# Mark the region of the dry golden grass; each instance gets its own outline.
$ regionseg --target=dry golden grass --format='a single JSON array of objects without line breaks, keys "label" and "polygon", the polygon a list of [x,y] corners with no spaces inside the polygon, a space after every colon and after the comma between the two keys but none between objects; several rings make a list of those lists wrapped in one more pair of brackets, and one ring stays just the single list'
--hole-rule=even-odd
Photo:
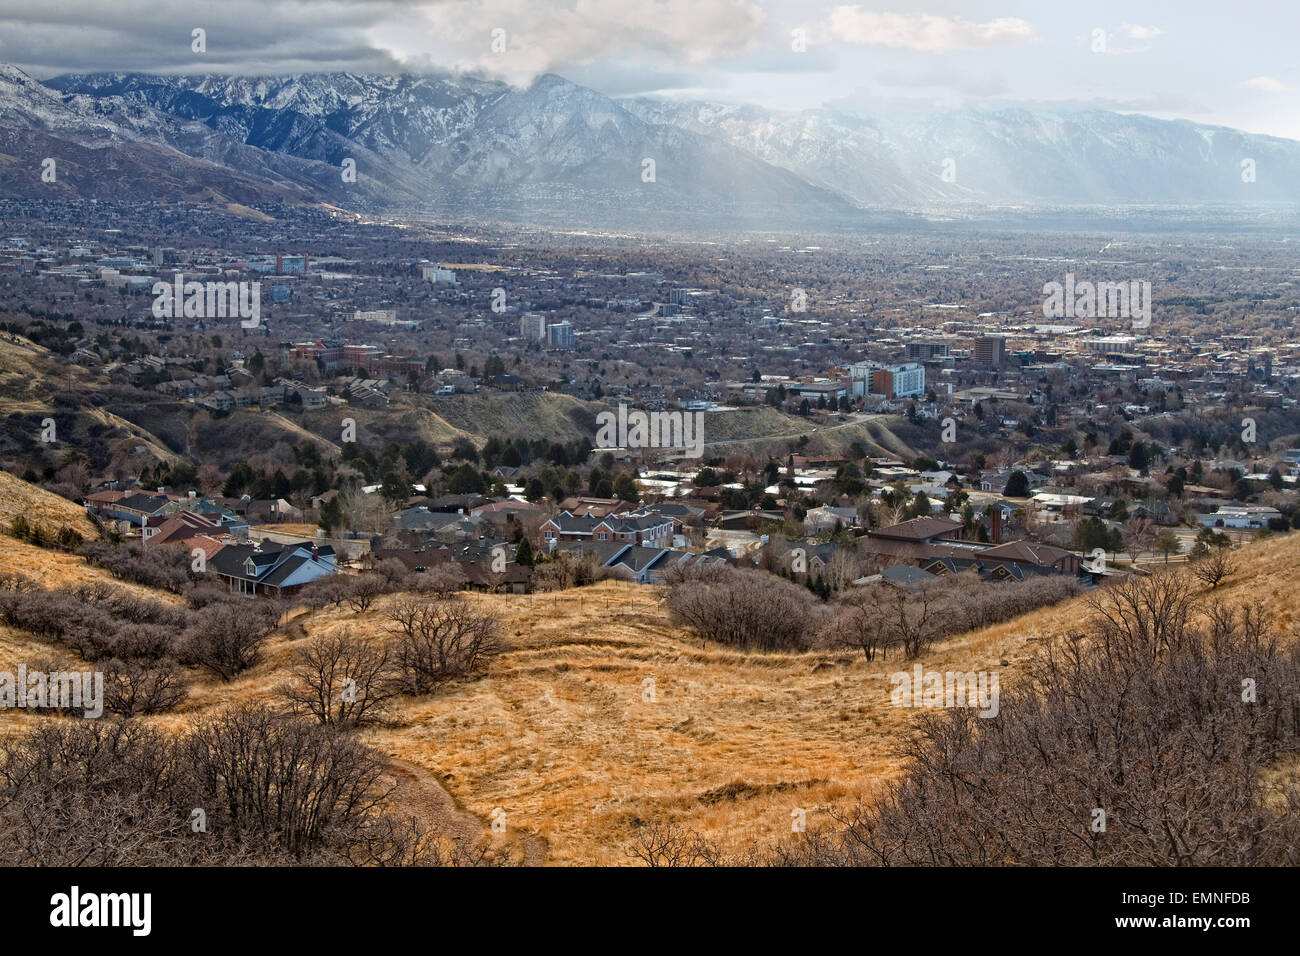
[{"label": "dry golden grass", "polygon": [[309,523],[282,522],[269,524],[255,525],[249,529],[255,534],[276,533],[287,535],[295,535],[305,537],[314,538],[318,529],[317,525]]},{"label": "dry golden grass", "polygon": [[[469,595],[502,619],[511,648],[482,677],[452,685],[432,697],[402,700],[389,725],[364,731],[366,741],[393,759],[397,807],[430,820],[451,820],[460,831],[479,823],[485,833],[494,808],[506,811],[510,839],[521,843],[528,861],[552,864],[627,864],[626,848],[638,820],[671,819],[731,847],[776,841],[789,834],[792,810],[803,808],[810,827],[826,820],[826,811],[870,796],[902,770],[896,747],[916,719],[916,710],[890,707],[888,674],[912,665],[897,659],[868,663],[849,654],[762,655],[706,646],[667,621],[658,588],[608,581],[592,588],[546,595]],[[310,636],[342,630],[382,640],[389,596],[361,615],[345,608],[297,614],[267,646],[262,662],[227,685],[196,672],[193,693],[177,713],[152,720],[159,727],[178,732],[194,717],[237,703],[270,700],[294,655],[294,647]],[[995,670],[1008,688],[1042,641],[1079,626],[1088,615],[1084,597],[944,642],[920,662],[929,670]],[[1241,569],[1211,600],[1261,600],[1287,630],[1295,623],[1300,569],[1300,534],[1252,544],[1239,555]],[[101,576],[74,559],[21,547],[18,562],[50,562],[55,582]],[[0,669],[56,651],[0,627]],[[11,733],[34,718],[0,714],[0,727]],[[646,679],[654,680],[655,700],[642,697]]]},{"label": "dry golden grass", "polygon": [[0,529],[7,531],[15,517],[20,516],[53,532],[64,526],[73,528],[88,540],[98,538],[98,532],[82,506],[30,484],[5,471],[0,471]]}]

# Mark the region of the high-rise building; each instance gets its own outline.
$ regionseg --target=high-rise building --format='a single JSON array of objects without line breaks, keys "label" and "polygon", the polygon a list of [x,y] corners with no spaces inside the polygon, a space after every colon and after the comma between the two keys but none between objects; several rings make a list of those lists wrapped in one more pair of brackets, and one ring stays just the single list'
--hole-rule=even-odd
[{"label": "high-rise building", "polygon": [[922,366],[913,363],[900,365],[888,366],[874,370],[871,376],[871,393],[884,395],[890,398],[897,398],[922,395],[925,390],[925,371]]},{"label": "high-rise building", "polygon": [[922,362],[950,358],[950,347],[948,343],[922,341],[920,342],[908,342],[906,348],[906,357],[911,362]]},{"label": "high-rise building", "polygon": [[564,321],[559,323],[548,325],[546,331],[548,343],[554,348],[569,349],[574,348],[574,329],[571,323]]},{"label": "high-rise building", "polygon": [[1005,362],[1006,355],[1005,338],[1001,336],[986,335],[978,338],[975,343],[973,353],[973,360],[976,365],[997,368],[1001,368]]},{"label": "high-rise building", "polygon": [[525,313],[520,320],[520,336],[526,340],[535,341],[541,341],[547,339],[547,324],[545,316],[535,313]]}]

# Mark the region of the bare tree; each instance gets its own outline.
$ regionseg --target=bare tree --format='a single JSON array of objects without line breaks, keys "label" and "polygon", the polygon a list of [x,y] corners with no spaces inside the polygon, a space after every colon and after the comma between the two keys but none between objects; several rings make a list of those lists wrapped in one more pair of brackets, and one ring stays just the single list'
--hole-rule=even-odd
[{"label": "bare tree", "polygon": [[1155,524],[1149,518],[1135,518],[1127,524],[1124,534],[1124,543],[1125,549],[1135,565],[1141,553],[1151,550],[1154,545],[1158,531]]},{"label": "bare tree", "polygon": [[1213,590],[1237,570],[1237,562],[1231,550],[1225,547],[1217,547],[1210,550],[1190,563],[1190,570],[1195,578]]},{"label": "bare tree", "polygon": [[865,660],[873,661],[878,653],[883,658],[887,656],[888,642],[886,631],[881,622],[874,589],[862,588],[853,592],[840,601],[832,618],[828,621],[823,633],[823,641],[831,646],[849,647],[863,652]]},{"label": "bare tree", "polygon": [[718,847],[705,839],[698,833],[667,821],[652,821],[638,827],[632,841],[627,847],[627,855],[649,867],[717,866],[722,860],[723,855]]},{"label": "bare tree", "polygon": [[166,659],[150,663],[136,661],[113,659],[104,666],[104,706],[109,712],[127,716],[158,714],[172,710],[187,696],[189,684],[180,668],[172,661]]},{"label": "bare tree", "polygon": [[381,575],[374,573],[364,573],[347,579],[341,586],[342,600],[358,613],[364,613],[381,596],[390,590],[389,582]]},{"label": "bare tree", "polygon": [[210,605],[194,613],[194,620],[182,639],[183,662],[198,664],[207,667],[224,681],[256,664],[265,641],[278,625],[281,608],[278,602],[260,599],[255,601],[235,600]]},{"label": "bare tree", "polygon": [[288,703],[292,714],[310,716],[322,724],[342,726],[358,726],[377,722],[382,718],[385,705],[398,691],[388,649],[343,633],[318,636],[297,649],[295,662],[290,667],[291,680],[277,690]]},{"label": "bare tree", "polygon": [[396,636],[392,658],[407,690],[415,695],[428,693],[444,682],[476,672],[505,650],[498,622],[492,615],[479,611],[463,598],[434,599],[415,596],[398,600],[388,613]]}]

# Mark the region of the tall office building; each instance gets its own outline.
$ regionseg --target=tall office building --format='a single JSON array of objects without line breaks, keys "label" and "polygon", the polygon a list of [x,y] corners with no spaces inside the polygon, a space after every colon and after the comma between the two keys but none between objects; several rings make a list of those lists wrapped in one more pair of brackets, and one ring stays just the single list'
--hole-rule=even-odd
[{"label": "tall office building", "polygon": [[1005,338],[1000,336],[985,335],[976,340],[973,352],[973,360],[976,365],[997,368],[1001,368],[1005,362],[1006,355]]},{"label": "tall office building", "polygon": [[559,323],[548,325],[546,331],[548,343],[554,348],[569,349],[574,348],[574,328],[571,323],[565,321]]},{"label": "tall office building", "polygon": [[925,369],[917,364],[902,364],[876,369],[871,373],[872,393],[884,395],[890,398],[897,398],[922,395],[925,390]]},{"label": "tall office building", "polygon": [[535,341],[541,341],[547,339],[547,324],[545,316],[535,313],[525,313],[520,320],[520,336],[526,340]]},{"label": "tall office building", "polygon": [[950,347],[948,343],[922,341],[918,342],[908,342],[906,348],[906,358],[912,362],[920,362],[946,359],[950,357]]}]

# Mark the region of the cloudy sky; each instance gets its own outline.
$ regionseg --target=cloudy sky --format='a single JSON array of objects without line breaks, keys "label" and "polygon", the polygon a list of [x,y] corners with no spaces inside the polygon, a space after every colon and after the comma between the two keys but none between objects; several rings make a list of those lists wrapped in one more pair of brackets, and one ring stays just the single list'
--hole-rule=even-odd
[{"label": "cloudy sky", "polygon": [[[615,96],[650,93],[758,103],[773,108],[797,109],[832,104],[878,111],[1019,103],[1097,106],[1193,120],[1300,139],[1300,59],[1295,53],[1299,0],[1134,0],[1073,3],[1056,0],[962,0],[955,2],[820,3],[815,0],[211,0],[0,0],[0,58],[42,78],[64,72],[105,70],[272,73],[342,69],[355,71],[470,70],[521,84],[548,70]],[[193,29],[206,30],[206,53],[192,51]]]}]

